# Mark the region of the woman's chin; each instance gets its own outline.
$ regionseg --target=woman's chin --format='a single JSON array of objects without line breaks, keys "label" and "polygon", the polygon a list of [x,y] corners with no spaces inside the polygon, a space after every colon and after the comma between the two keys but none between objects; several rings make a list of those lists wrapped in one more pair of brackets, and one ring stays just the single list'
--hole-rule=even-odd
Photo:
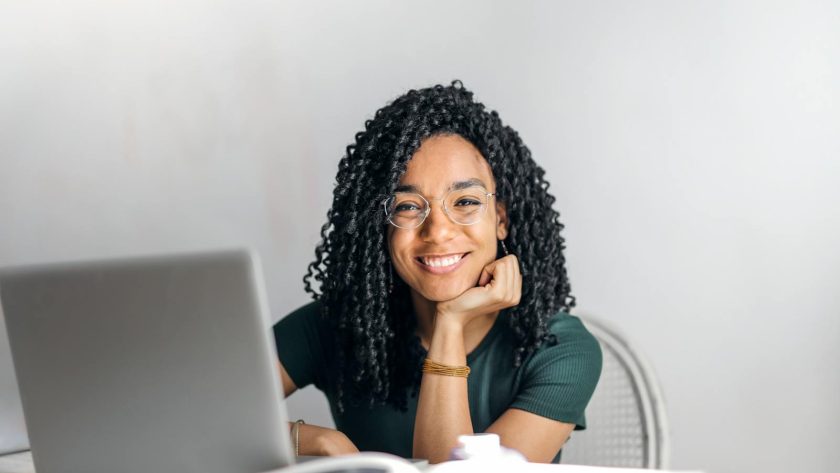
[{"label": "woman's chin", "polygon": [[442,285],[444,286],[431,288],[424,288],[418,292],[426,299],[433,302],[441,302],[451,300],[456,298],[472,287],[469,285]]}]

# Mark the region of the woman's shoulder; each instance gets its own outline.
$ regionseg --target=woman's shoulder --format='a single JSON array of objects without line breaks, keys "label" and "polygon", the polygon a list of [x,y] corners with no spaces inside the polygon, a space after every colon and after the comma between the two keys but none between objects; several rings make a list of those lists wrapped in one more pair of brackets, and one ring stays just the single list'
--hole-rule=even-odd
[{"label": "woman's shoulder", "polygon": [[546,340],[534,353],[531,361],[540,364],[548,362],[553,363],[582,363],[588,366],[591,370],[600,372],[602,357],[601,347],[598,341],[589,331],[579,317],[570,314],[564,311],[559,311],[547,320],[547,335]]},{"label": "woman's shoulder", "polygon": [[306,303],[289,313],[286,317],[290,317],[294,316],[299,317],[320,317],[322,313],[323,307],[323,303],[316,299]]},{"label": "woman's shoulder", "polygon": [[279,319],[274,325],[275,331],[279,328],[304,327],[310,327],[314,329],[320,329],[325,327],[323,313],[323,304],[316,299],[301,306]]},{"label": "woman's shoulder", "polygon": [[558,342],[567,342],[572,341],[592,343],[597,345],[597,341],[593,335],[588,330],[581,319],[564,311],[559,311],[548,319],[547,324],[547,331],[556,338]]}]

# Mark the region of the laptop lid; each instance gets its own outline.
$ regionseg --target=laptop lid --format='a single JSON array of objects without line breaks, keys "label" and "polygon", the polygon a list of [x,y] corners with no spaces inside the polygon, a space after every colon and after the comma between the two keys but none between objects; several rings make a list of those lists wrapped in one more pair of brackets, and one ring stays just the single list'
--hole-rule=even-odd
[{"label": "laptop lid", "polygon": [[0,455],[21,451],[28,449],[28,441],[21,404],[6,331],[2,307],[0,305]]},{"label": "laptop lid", "polygon": [[66,264],[0,270],[0,294],[37,473],[146,473],[151,472],[254,473],[289,465],[293,459],[262,280],[256,257],[245,250],[212,253]]}]

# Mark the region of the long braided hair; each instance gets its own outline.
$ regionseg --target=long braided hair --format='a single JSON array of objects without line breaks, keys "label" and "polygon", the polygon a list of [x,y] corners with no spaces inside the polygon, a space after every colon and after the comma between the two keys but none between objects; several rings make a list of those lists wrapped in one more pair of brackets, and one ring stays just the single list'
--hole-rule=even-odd
[{"label": "long braided hair", "polygon": [[487,111],[458,80],[447,86],[440,85],[408,92],[376,112],[374,118],[366,121],[364,131],[358,132],[339,163],[332,203],[321,231],[321,241],[303,279],[306,291],[321,302],[322,311],[335,336],[336,357],[331,368],[336,384],[339,411],[343,411],[345,403],[392,406],[405,411],[408,395],[417,396],[424,352],[415,333],[416,323],[408,287],[391,269],[387,247],[387,223],[381,202],[395,190],[408,162],[426,138],[442,134],[457,134],[471,142],[489,163],[497,185],[495,197],[506,205],[509,223],[506,245],[519,259],[523,281],[520,304],[507,311],[510,327],[517,343],[511,362],[516,367],[547,338],[546,320],[560,310],[568,311],[575,305],[565,267],[563,230],[542,168],[536,164],[516,131],[502,123],[496,111]]}]

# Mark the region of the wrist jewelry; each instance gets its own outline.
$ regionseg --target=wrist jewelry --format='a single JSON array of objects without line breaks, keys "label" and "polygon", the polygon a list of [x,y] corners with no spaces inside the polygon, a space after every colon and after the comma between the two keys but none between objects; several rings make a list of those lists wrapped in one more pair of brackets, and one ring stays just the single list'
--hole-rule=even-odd
[{"label": "wrist jewelry", "polygon": [[295,456],[299,456],[300,442],[300,436],[299,434],[300,426],[306,423],[301,419],[297,419],[294,423],[292,427],[292,435],[294,442],[295,452]]},{"label": "wrist jewelry", "polygon": [[423,363],[422,372],[427,373],[441,375],[467,378],[470,372],[470,368],[467,366],[451,366],[438,363],[426,358]]}]

